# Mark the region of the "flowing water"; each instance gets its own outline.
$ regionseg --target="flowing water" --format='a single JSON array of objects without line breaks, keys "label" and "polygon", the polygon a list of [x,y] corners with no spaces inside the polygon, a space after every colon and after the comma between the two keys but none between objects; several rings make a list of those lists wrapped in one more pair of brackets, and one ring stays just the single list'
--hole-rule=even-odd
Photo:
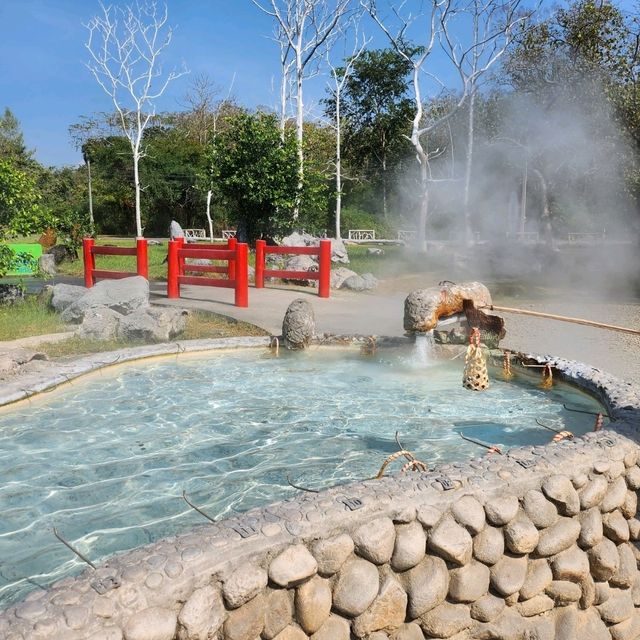
[{"label": "flowing water", "polygon": [[254,350],[136,363],[94,376],[0,414],[0,607],[23,596],[36,585],[44,585],[82,569],[82,563],[52,535],[53,526],[93,561],[207,522],[181,499],[183,489],[194,503],[216,518],[296,495],[287,482],[288,473],[294,483],[317,489],[374,476],[385,458],[397,450],[396,430],[404,446],[428,464],[484,455],[484,449],[461,439],[458,433],[505,446],[549,443],[552,433],[536,425],[535,418],[579,434],[592,428],[593,416],[563,410],[562,402],[591,411],[601,410],[596,400],[570,387],[557,384],[550,392],[538,388],[536,379],[510,384],[493,379],[490,389],[481,393],[466,391],[461,384],[463,361],[432,361],[425,344],[419,342],[414,353],[366,357],[354,352],[317,351],[273,356]]}]

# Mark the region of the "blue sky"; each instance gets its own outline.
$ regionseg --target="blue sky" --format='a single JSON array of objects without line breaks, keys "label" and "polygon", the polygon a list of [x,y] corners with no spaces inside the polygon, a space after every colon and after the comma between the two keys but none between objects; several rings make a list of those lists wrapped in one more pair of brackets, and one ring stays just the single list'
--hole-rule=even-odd
[{"label": "blue sky", "polygon": [[[110,110],[109,98],[99,87],[85,66],[89,56],[85,46],[87,32],[83,25],[99,11],[98,1],[90,0],[0,0],[0,108],[9,107],[20,121],[27,145],[36,150],[36,158],[46,165],[76,164],[81,161],[80,154],[73,149],[68,133],[69,125],[79,121],[79,116]],[[207,73],[225,96],[235,75],[233,94],[240,103],[250,107],[276,104],[272,88],[272,79],[277,83],[278,53],[276,45],[268,39],[272,26],[271,19],[263,14],[248,0],[168,0],[169,22],[175,26],[174,39],[164,59],[165,68],[180,67],[184,61],[191,73],[175,81],[158,102],[158,110],[178,110],[191,78],[198,73]]]}]

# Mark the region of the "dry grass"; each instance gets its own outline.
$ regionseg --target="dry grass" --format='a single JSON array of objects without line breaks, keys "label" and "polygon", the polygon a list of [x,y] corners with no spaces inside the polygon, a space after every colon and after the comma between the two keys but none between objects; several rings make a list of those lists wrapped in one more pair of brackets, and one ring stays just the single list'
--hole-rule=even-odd
[{"label": "dry grass", "polygon": [[[186,331],[177,338],[181,340],[254,336],[268,335],[265,331],[253,325],[237,321],[213,314],[200,311],[196,311],[189,316]],[[38,351],[44,352],[51,358],[62,358],[116,350],[129,347],[141,346],[148,343],[141,341],[107,340],[95,340],[73,336],[68,339],[53,343],[45,343],[38,346]]]},{"label": "dry grass", "polygon": [[0,341],[11,340],[33,336],[55,333],[65,331],[65,326],[58,314],[47,306],[43,304],[35,297],[27,297],[24,302],[13,305],[0,306]]}]

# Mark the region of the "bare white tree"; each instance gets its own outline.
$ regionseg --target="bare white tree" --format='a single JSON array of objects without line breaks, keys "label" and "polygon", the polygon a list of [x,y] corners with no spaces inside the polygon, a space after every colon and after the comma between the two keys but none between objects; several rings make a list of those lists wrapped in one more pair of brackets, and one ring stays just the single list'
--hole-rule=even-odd
[{"label": "bare white tree", "polygon": [[352,53],[345,59],[344,67],[336,67],[331,60],[330,52],[327,52],[327,63],[331,71],[332,83],[327,83],[335,102],[335,116],[333,126],[336,133],[335,162],[336,198],[335,211],[335,236],[338,240],[341,236],[341,220],[342,186],[341,139],[342,130],[341,111],[341,100],[342,92],[353,70],[354,65],[365,50],[371,38],[360,37],[357,29],[354,24],[354,39]]},{"label": "bare white tree", "polygon": [[102,12],[93,18],[85,25],[89,33],[86,45],[90,55],[90,60],[87,65],[99,84],[110,97],[118,114],[120,125],[131,146],[134,170],[136,228],[138,238],[143,236],[140,196],[141,190],[139,171],[139,163],[144,154],[142,142],[145,129],[155,114],[154,100],[160,97],[172,81],[187,72],[186,70],[164,74],[160,62],[160,56],[171,43],[173,30],[167,23],[168,15],[166,4],[159,9],[157,2],[147,1],[141,4],[120,7],[100,5]]},{"label": "bare white tree", "polygon": [[535,9],[530,9],[526,14],[519,11],[522,4],[522,0],[469,0],[468,4],[462,8],[461,14],[464,19],[471,18],[471,40],[467,46],[453,40],[452,29],[441,29],[444,50],[456,69],[468,94],[467,113],[468,121],[463,194],[463,206],[466,240],[468,244],[472,243],[473,235],[471,222],[470,191],[473,163],[475,124],[475,104],[477,94],[484,76],[503,55],[512,41],[516,26],[530,17]]},{"label": "bare white tree", "polygon": [[[280,45],[283,76],[281,90],[281,123],[284,122],[285,105],[289,74],[292,73],[295,86],[296,120],[296,135],[298,143],[298,159],[299,191],[302,187],[304,172],[303,133],[304,117],[303,83],[313,65],[333,42],[341,20],[348,12],[353,0],[251,0],[257,7],[276,21],[276,37]],[[298,214],[297,208],[294,214],[294,220]]]},{"label": "bare white tree", "polygon": [[[430,185],[433,181],[430,161],[442,153],[442,149],[430,151],[428,143],[429,135],[453,116],[477,88],[479,80],[500,57],[508,44],[519,0],[510,0],[508,13],[503,12],[504,5],[497,0],[470,0],[467,5],[454,4],[453,0],[415,0],[398,3],[388,2],[389,16],[381,19],[378,9],[380,3],[376,0],[359,0],[388,38],[395,50],[413,66],[412,79],[415,110],[410,139],[414,147],[420,168],[420,183],[421,187],[418,229],[418,248],[426,251],[426,226],[429,216],[429,205]],[[438,109],[425,113],[421,81],[425,77],[445,88],[440,79],[427,68],[427,61],[435,49],[439,44],[457,71],[460,84],[453,100],[447,101],[445,109]],[[468,25],[464,23],[470,13],[474,18],[474,28],[471,35],[471,41],[463,45],[454,36],[454,32],[468,37]],[[417,37],[415,45],[408,45],[408,35]],[[463,24],[455,24],[460,16]],[[501,11],[503,20],[496,20]],[[483,15],[487,10],[491,13],[490,17]],[[416,13],[411,11],[412,6],[416,7]],[[391,23],[397,27],[392,31]]]}]

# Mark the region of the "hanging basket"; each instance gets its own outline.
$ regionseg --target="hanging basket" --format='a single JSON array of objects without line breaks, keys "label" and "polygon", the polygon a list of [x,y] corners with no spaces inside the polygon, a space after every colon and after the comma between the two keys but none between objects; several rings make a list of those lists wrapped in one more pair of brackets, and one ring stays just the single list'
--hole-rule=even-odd
[{"label": "hanging basket", "polygon": [[468,389],[476,391],[488,389],[489,385],[489,380],[485,358],[480,347],[480,337],[478,328],[474,328],[471,333],[470,340],[471,343],[468,348],[465,358],[465,366],[463,376],[463,386]]}]

